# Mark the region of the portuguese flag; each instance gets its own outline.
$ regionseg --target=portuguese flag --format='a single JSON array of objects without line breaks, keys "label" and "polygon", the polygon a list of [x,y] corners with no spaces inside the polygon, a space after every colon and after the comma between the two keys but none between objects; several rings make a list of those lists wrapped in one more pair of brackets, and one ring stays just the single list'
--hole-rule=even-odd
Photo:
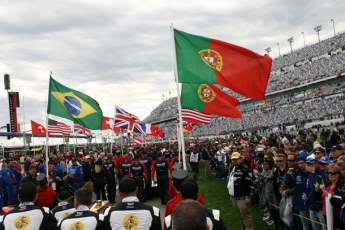
[{"label": "portuguese flag", "polygon": [[174,35],[179,82],[184,83],[203,83],[220,84],[248,98],[265,99],[265,93],[270,73],[272,63],[272,59],[267,55],[262,56],[247,49],[232,44],[217,40],[190,34],[174,29]]},{"label": "portuguese flag", "polygon": [[184,83],[182,84],[181,99],[181,106],[191,108],[197,110],[206,114],[212,114],[217,115],[234,118],[242,118],[242,115],[240,111],[236,106],[238,105],[239,101],[222,91],[214,85],[210,84]]}]

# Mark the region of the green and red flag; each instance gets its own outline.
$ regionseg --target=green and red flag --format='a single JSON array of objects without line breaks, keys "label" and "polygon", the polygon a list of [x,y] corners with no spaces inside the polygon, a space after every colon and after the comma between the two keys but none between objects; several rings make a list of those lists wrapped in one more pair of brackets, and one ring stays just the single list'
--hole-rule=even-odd
[{"label": "green and red flag", "polygon": [[262,56],[247,49],[236,45],[217,40],[195,35],[189,34],[185,32],[174,29],[174,35],[178,74],[179,82],[184,83],[209,83],[222,85],[248,98],[265,99],[265,93],[270,73],[272,63],[272,59],[267,55]]},{"label": "green and red flag", "polygon": [[238,105],[239,101],[224,92],[218,88],[214,85],[210,84],[184,83],[182,84],[181,99],[181,106],[191,108],[199,111],[206,114],[212,114],[217,115],[234,118],[242,118],[242,115],[240,111],[236,106]]}]

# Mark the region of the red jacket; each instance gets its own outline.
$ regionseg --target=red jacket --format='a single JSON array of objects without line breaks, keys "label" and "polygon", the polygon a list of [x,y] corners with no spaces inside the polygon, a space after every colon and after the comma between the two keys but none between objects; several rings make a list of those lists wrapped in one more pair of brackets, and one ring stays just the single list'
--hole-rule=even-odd
[{"label": "red jacket", "polygon": [[56,195],[56,193],[53,189],[53,188],[49,186],[45,191],[38,191],[37,204],[38,206],[43,207],[47,207],[53,204],[54,204]]},{"label": "red jacket", "polygon": [[[182,201],[183,201],[183,198],[181,194],[180,193],[176,193],[176,197],[173,197],[175,198],[169,200],[166,205],[165,216],[165,217],[171,215],[176,205]],[[205,205],[205,199],[200,195],[198,195],[197,201],[203,205]],[[164,229],[166,229],[166,225],[164,220]]]}]

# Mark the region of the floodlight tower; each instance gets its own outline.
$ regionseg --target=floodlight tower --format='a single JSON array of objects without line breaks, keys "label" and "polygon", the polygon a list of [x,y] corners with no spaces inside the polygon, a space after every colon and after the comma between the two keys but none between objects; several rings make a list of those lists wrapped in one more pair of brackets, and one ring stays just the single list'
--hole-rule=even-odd
[{"label": "floodlight tower", "polygon": [[305,46],[305,39],[304,32],[302,32],[304,44],[304,48]]},{"label": "floodlight tower", "polygon": [[330,20],[334,23],[333,24],[334,35],[336,35],[335,28],[335,24],[334,19],[332,19]]},{"label": "floodlight tower", "polygon": [[280,53],[280,47],[278,42],[277,44],[278,46],[279,56],[281,56]]},{"label": "floodlight tower", "polygon": [[294,42],[294,38],[292,37],[286,40],[290,43],[291,50],[291,54],[292,52],[292,43]]},{"label": "floodlight tower", "polygon": [[268,56],[270,51],[271,53],[271,48],[269,47],[264,50],[267,52]]},{"label": "floodlight tower", "polygon": [[315,26],[314,31],[318,34],[318,38],[320,44],[319,30],[320,32],[322,30],[322,26],[320,25],[316,27]]}]

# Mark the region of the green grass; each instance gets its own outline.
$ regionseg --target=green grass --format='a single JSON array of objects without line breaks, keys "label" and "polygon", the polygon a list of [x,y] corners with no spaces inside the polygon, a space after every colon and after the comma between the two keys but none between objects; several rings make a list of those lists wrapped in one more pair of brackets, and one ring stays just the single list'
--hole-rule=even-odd
[{"label": "green grass", "polygon": [[[204,173],[203,167],[203,163],[201,161],[199,171],[200,175],[197,181],[200,190],[202,194],[206,201],[205,207],[220,210],[221,216],[228,230],[229,229],[240,229],[241,223],[234,210],[231,202],[228,195],[227,184],[226,180],[223,180],[216,177],[214,173],[214,170],[210,170],[210,178],[205,178]],[[262,220],[263,214],[259,210],[259,209],[256,205],[252,205],[252,212],[254,223],[255,229],[271,229],[272,227],[267,225],[265,221]],[[190,173],[190,178],[193,178],[191,174]]]}]

